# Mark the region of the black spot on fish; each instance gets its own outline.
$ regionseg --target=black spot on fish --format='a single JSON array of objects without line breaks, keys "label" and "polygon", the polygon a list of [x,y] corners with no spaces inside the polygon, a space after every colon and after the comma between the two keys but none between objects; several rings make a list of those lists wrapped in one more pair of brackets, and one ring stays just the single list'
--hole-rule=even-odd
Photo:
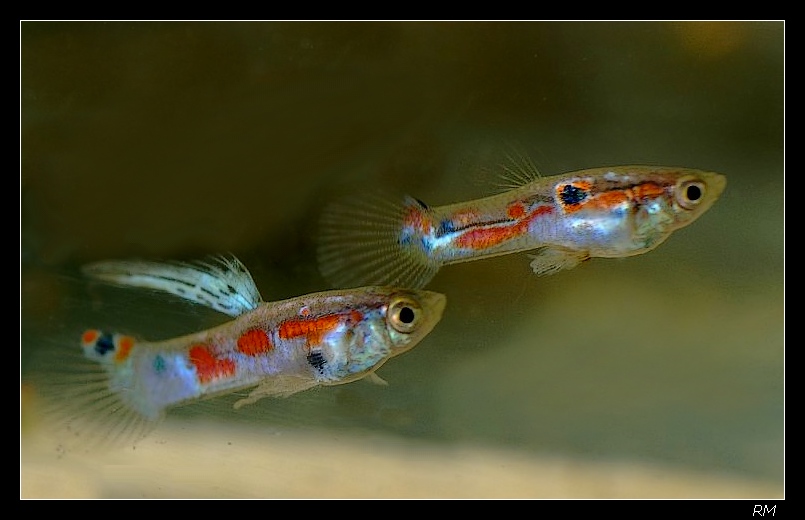
[{"label": "black spot on fish", "polygon": [[452,220],[448,219],[444,219],[439,223],[439,227],[436,231],[436,237],[440,237],[448,233],[454,232],[456,230],[455,225]]},{"label": "black spot on fish", "polygon": [[94,349],[97,354],[101,356],[105,356],[109,352],[115,349],[112,335],[108,332],[104,332],[98,339],[95,344]]},{"label": "black spot on fish", "polygon": [[189,287],[195,287],[195,284],[188,282],[184,280],[172,277],[166,276],[157,276],[157,278],[177,284],[180,284]]},{"label": "black spot on fish", "polygon": [[316,350],[307,355],[307,360],[318,372],[323,373],[324,365],[327,363],[321,351]]},{"label": "black spot on fish", "polygon": [[587,191],[571,184],[567,184],[562,187],[560,194],[561,201],[565,205],[572,205],[577,204],[587,198]]}]

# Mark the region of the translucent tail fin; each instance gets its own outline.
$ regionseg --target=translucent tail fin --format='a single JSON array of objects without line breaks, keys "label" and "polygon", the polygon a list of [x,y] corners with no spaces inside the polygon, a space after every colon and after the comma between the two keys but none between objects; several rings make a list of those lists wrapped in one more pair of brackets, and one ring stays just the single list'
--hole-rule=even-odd
[{"label": "translucent tail fin", "polygon": [[47,428],[52,431],[63,449],[95,450],[135,443],[149,433],[163,417],[162,409],[149,409],[137,398],[136,371],[128,357],[137,342],[132,337],[89,329],[81,337],[81,347],[73,345],[58,349],[48,349],[38,362],[39,370],[31,383],[41,403],[40,409]]},{"label": "translucent tail fin", "polygon": [[425,231],[429,224],[429,211],[424,204],[408,196],[400,203],[387,196],[375,195],[336,202],[326,207],[321,217],[317,253],[319,269],[326,280],[336,288],[345,288],[369,285],[395,285],[413,288],[422,288],[433,278],[441,264],[428,257],[423,241]]}]

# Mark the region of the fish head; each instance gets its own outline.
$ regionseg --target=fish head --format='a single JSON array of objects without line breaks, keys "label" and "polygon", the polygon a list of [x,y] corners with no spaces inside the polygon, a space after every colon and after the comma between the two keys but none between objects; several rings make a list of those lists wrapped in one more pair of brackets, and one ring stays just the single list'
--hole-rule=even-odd
[{"label": "fish head", "polygon": [[372,373],[390,359],[411,349],[422,341],[434,328],[441,319],[446,303],[446,298],[443,294],[430,291],[381,286],[368,286],[349,290],[352,296],[349,307],[353,310],[351,324],[344,324],[334,329],[332,333],[323,338],[320,348],[322,359],[319,376],[324,384],[342,384],[360,379]]},{"label": "fish head", "polygon": [[389,296],[388,303],[385,307],[385,324],[390,343],[390,357],[398,355],[412,348],[431,332],[442,316],[446,303],[446,295],[431,291],[403,289],[394,289]]},{"label": "fish head", "polygon": [[564,180],[556,186],[557,198],[561,203],[576,240],[583,236],[591,256],[620,257],[641,254],[653,249],[666,240],[673,232],[690,224],[706,212],[719,198],[726,186],[726,177],[718,173],[687,168],[634,165],[592,169],[579,172],[573,177]]},{"label": "fish head", "polygon": [[641,245],[645,250],[652,249],[661,243],[675,231],[691,224],[711,208],[726,188],[726,177],[720,173],[684,168],[653,168],[646,176],[646,182],[635,186],[632,190],[634,201],[633,219],[635,243]]}]

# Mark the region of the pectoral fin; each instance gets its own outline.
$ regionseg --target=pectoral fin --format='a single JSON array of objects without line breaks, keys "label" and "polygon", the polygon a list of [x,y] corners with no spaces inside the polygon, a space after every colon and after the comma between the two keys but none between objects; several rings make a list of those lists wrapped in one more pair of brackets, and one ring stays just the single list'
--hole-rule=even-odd
[{"label": "pectoral fin", "polygon": [[377,385],[384,386],[388,386],[388,382],[376,374],[376,372],[371,372],[367,377],[366,379],[370,382]]},{"label": "pectoral fin", "polygon": [[536,254],[527,255],[532,259],[530,265],[535,274],[539,276],[550,275],[560,271],[574,268],[582,262],[590,258],[588,254],[583,252],[569,250],[553,247],[545,247],[538,250]]},{"label": "pectoral fin", "polygon": [[258,386],[253,389],[247,397],[239,400],[234,403],[234,408],[238,409],[245,405],[253,403],[265,397],[287,397],[296,393],[312,388],[318,384],[316,380],[297,376],[272,376],[262,381]]}]

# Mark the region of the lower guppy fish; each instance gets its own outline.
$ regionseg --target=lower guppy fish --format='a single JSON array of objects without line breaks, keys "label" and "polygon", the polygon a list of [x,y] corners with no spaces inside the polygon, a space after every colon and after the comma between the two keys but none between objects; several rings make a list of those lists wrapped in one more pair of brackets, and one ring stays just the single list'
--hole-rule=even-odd
[{"label": "lower guppy fish", "polygon": [[320,272],[335,288],[372,284],[388,284],[419,288],[424,287],[442,266],[517,252],[532,251],[530,266],[537,275],[546,275],[572,268],[593,257],[614,258],[643,254],[657,247],[675,231],[692,223],[712,206],[726,186],[726,178],[721,174],[688,168],[636,165],[587,169],[558,175],[541,177],[533,170],[514,171],[515,188],[485,198],[434,207],[407,196],[398,202],[385,196],[368,196],[335,202],[326,207],[320,219],[320,232],[317,253]]},{"label": "lower guppy fish", "polygon": [[210,329],[180,337],[154,342],[140,340],[128,335],[92,329],[82,333],[83,366],[69,376],[48,382],[50,400],[61,424],[78,435],[91,434],[90,428],[108,430],[108,436],[143,437],[171,407],[248,389],[250,394],[234,403],[236,408],[268,396],[287,396],[321,385],[339,385],[367,377],[383,382],[373,373],[390,358],[414,348],[439,322],[446,304],[446,296],[435,292],[376,286],[315,293],[276,302],[263,301],[248,270],[237,258],[220,256],[204,262],[168,263],[137,261],[113,261],[91,264],[84,269],[90,277],[121,286],[140,287],[164,291],[232,316],[234,320]]}]

